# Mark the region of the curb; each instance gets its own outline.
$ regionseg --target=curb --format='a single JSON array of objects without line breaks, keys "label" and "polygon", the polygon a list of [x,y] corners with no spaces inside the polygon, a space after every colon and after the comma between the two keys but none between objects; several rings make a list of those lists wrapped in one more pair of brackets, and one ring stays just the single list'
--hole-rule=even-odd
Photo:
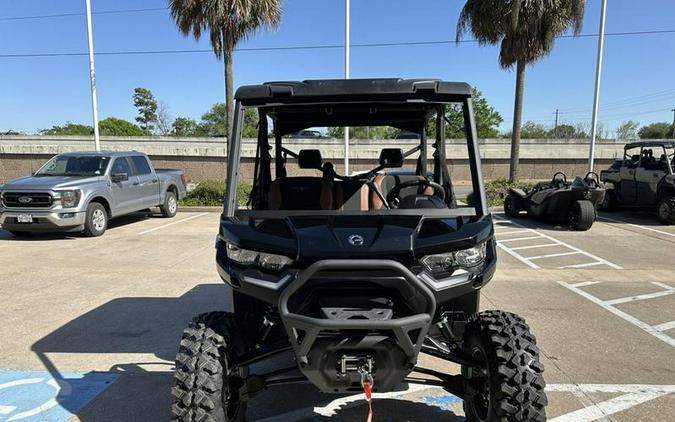
[{"label": "curb", "polygon": [[219,213],[223,210],[222,206],[179,206],[178,209],[179,212],[204,212]]}]

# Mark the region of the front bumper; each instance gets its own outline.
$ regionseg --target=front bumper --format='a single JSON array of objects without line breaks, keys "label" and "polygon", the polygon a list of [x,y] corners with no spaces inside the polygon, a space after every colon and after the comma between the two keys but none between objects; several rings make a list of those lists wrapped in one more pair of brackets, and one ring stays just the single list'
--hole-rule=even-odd
[{"label": "front bumper", "polygon": [[[286,287],[280,296],[278,305],[280,316],[294,350],[300,369],[309,380],[323,392],[342,392],[359,391],[361,387],[358,372],[339,369],[339,361],[365,362],[369,360],[376,387],[381,391],[388,391],[394,388],[413,368],[436,311],[436,303],[431,290],[410,271],[397,261],[381,260],[325,260],[316,262],[304,271]],[[349,305],[338,308],[321,308],[328,312],[322,316],[309,314],[302,302],[309,299],[293,300],[302,288],[321,289],[325,282],[318,274],[336,271],[355,272],[388,271],[397,274],[396,278],[384,279],[376,278],[363,280],[380,286],[378,290],[397,290],[410,310],[406,315],[386,315],[384,309],[358,308]],[[346,289],[362,286],[362,282],[340,281],[342,296],[336,302],[358,303],[355,293]],[[326,299],[320,292],[315,298],[321,303]],[[342,277],[333,275],[333,279]]]},{"label": "front bumper", "polygon": [[[23,210],[11,210],[4,208],[0,208],[0,228],[7,230],[14,231],[45,232],[53,232],[76,231],[82,229],[85,223],[86,212],[80,212],[70,211],[63,209],[57,211],[51,210],[47,211],[43,210],[38,211],[29,209]],[[30,214],[32,218],[32,223],[19,223],[18,218],[20,214]]]}]

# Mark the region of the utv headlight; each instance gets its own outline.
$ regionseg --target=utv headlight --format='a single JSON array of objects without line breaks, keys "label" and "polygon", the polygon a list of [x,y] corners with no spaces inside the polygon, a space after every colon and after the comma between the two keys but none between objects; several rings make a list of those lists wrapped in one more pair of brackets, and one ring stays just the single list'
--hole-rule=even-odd
[{"label": "utv headlight", "polygon": [[482,263],[485,259],[486,247],[486,243],[482,243],[474,247],[462,250],[442,254],[428,255],[423,257],[420,261],[427,270],[432,273],[447,272],[451,270],[455,267],[470,269]]},{"label": "utv headlight", "polygon": [[455,261],[460,267],[469,268],[474,267],[480,264],[484,261],[486,252],[486,243],[482,243],[474,247],[454,252]]},{"label": "utv headlight", "polygon": [[73,190],[69,191],[63,191],[59,192],[61,203],[63,208],[70,208],[75,207],[79,204],[80,195],[79,191]]},{"label": "utv headlight", "polygon": [[226,249],[228,258],[237,263],[243,265],[252,265],[256,264],[266,269],[277,271],[292,263],[292,259],[285,256],[259,252],[240,248],[228,242]]}]

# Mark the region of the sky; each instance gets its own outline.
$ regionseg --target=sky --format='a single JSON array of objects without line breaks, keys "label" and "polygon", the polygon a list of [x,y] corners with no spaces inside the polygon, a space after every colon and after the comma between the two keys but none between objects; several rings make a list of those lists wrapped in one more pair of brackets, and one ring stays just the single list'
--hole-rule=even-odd
[{"label": "sky", "polygon": [[[136,112],[131,99],[134,87],[147,87],[169,108],[170,115],[198,118],[214,103],[224,100],[223,66],[210,51],[175,54],[102,54],[113,52],[210,49],[207,38],[198,42],[179,33],[166,8],[167,0],[92,0],[97,83],[100,118],[115,116],[133,121]],[[28,133],[67,122],[91,124],[91,105],[87,56],[7,57],[13,55],[56,53],[87,53],[87,42],[83,0],[0,0],[0,131],[14,130]],[[504,118],[501,131],[509,131],[513,114],[514,70],[502,70],[498,64],[498,48],[470,42],[458,44],[452,42],[421,45],[366,47],[358,44],[454,40],[458,15],[464,2],[459,0],[351,0],[351,77],[439,78],[454,81],[465,81],[478,88]],[[672,120],[675,106],[675,82],[672,74],[675,63],[675,0],[608,0],[606,33],[673,30],[669,33],[606,36],[599,120],[610,131],[626,119],[646,123]],[[234,86],[277,80],[341,78],[344,72],[344,0],[283,0],[283,22],[276,31],[262,31],[239,44],[234,60]],[[524,119],[552,126],[556,108],[560,110],[560,123],[590,125],[597,46],[597,36],[558,39],[551,54],[526,69]],[[587,0],[582,34],[598,34],[600,0]],[[245,49],[273,47],[303,47],[330,46],[336,47],[267,51]],[[160,9],[138,12],[106,13],[130,9]],[[26,19],[31,17],[64,14],[69,16]]]}]

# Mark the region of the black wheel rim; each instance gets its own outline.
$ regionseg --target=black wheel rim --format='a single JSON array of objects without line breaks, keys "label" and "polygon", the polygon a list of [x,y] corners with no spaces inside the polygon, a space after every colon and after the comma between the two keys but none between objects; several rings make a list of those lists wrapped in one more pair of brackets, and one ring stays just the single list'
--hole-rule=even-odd
[{"label": "black wheel rim", "polygon": [[660,218],[663,220],[667,219],[670,213],[670,208],[667,202],[663,201],[658,208],[658,213]]},{"label": "black wheel rim", "polygon": [[[469,377],[475,384],[480,386],[477,393],[471,399],[471,403],[475,416],[482,421],[486,421],[489,415],[490,403],[490,390],[488,381],[490,376],[489,369],[487,366],[483,368],[469,368]],[[478,346],[474,346],[472,352],[472,356],[483,363],[487,361],[484,351]]]},{"label": "black wheel rim", "polygon": [[237,420],[237,417],[241,409],[241,404],[239,394],[239,390],[243,384],[242,380],[238,377],[228,374],[225,383],[223,391],[223,402],[226,421],[232,421]]}]

